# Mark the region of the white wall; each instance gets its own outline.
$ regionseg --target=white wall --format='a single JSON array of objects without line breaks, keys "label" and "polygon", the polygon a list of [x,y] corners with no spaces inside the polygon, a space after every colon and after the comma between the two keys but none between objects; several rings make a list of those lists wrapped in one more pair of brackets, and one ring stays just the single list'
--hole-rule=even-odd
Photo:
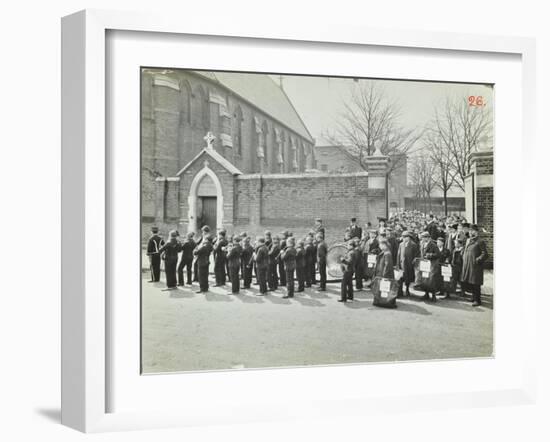
[{"label": "white wall", "polygon": [[[0,219],[3,236],[2,242],[0,295],[0,362],[0,439],[6,441],[83,440],[84,436],[58,425],[59,413],[60,233],[60,17],[82,8],[145,9],[162,9],[171,14],[180,14],[182,20],[205,20],[208,14],[245,15],[259,26],[264,20],[316,24],[332,22],[415,29],[538,36],[538,55],[539,101],[537,105],[539,129],[546,128],[550,119],[546,100],[550,98],[548,82],[550,78],[550,37],[549,16],[543,1],[506,2],[473,0],[446,3],[434,0],[308,2],[291,0],[265,2],[237,0],[210,0],[206,2],[122,0],[72,0],[42,1],[19,0],[4,2],[0,13],[1,53],[0,86],[1,167],[0,182],[2,209]],[[541,386],[543,393],[539,407],[505,408],[393,416],[381,415],[378,419],[253,425],[244,427],[178,430],[121,434],[101,435],[93,440],[205,440],[366,440],[437,441],[520,440],[527,441],[548,440],[549,369],[548,344],[541,342]],[[544,297],[539,308],[541,320],[549,309],[549,297]],[[540,320],[541,333],[550,336],[549,321]],[[548,259],[540,259],[540,274]],[[542,169],[548,161],[534,162]],[[533,237],[543,238],[542,233],[533,232]],[[200,12],[205,14],[201,19],[194,15]],[[546,142],[540,149],[549,150]]]}]

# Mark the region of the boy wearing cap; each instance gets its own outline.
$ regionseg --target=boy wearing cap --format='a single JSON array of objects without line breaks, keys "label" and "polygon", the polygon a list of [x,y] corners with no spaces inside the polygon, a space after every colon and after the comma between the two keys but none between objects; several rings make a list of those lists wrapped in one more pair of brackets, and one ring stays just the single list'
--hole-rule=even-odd
[{"label": "boy wearing cap", "polygon": [[241,254],[241,258],[243,275],[243,288],[249,289],[251,285],[253,272],[252,269],[252,265],[254,249],[250,242],[251,240],[249,236],[245,236],[243,240],[242,250]]},{"label": "boy wearing cap", "polygon": [[436,293],[436,285],[439,279],[440,268],[438,260],[439,260],[439,250],[435,242],[431,238],[429,232],[425,231],[421,233],[421,242],[420,249],[421,257],[431,261],[429,279],[432,284],[431,290],[425,290],[424,299],[430,300],[430,292],[432,296],[431,299],[433,302],[437,302]]},{"label": "boy wearing cap", "polygon": [[[282,287],[286,285],[286,277],[285,264],[283,260],[279,258],[278,263],[278,271],[279,281]],[[284,231],[281,233],[280,246],[281,251],[282,251],[286,248],[287,244],[287,240],[289,236],[288,231]]]},{"label": "boy wearing cap", "polygon": [[227,263],[229,270],[232,289],[231,294],[238,294],[240,285],[239,275],[239,271],[241,267],[241,257],[242,249],[240,243],[242,239],[238,236],[233,238],[233,242],[228,244],[227,249]]},{"label": "boy wearing cap", "polygon": [[[196,248],[200,246],[205,239],[206,238],[210,236],[210,228],[208,225],[204,225],[201,229],[201,236],[197,242],[196,243]],[[197,260],[195,260],[195,262],[193,266],[193,282],[199,282],[198,271],[198,267]]]},{"label": "boy wearing cap", "polygon": [[279,237],[275,236],[273,240],[272,244],[268,251],[268,282],[269,290],[273,291],[277,290],[279,281],[278,280],[277,267],[279,259],[279,255],[281,251],[280,246]]},{"label": "boy wearing cap", "polygon": [[190,285],[192,284],[192,272],[193,256],[193,252],[196,246],[194,239],[194,232],[189,232],[181,246],[182,252],[179,265],[177,269],[178,275],[178,286],[184,286],[184,269],[187,268],[187,284]]},{"label": "boy wearing cap", "polygon": [[316,253],[311,236],[306,237],[304,250],[305,254],[305,276],[304,274],[305,282],[305,287],[311,287],[313,282],[312,280],[312,276],[315,272],[315,264],[314,257]]},{"label": "boy wearing cap", "polygon": [[208,277],[209,273],[210,259],[210,255],[213,251],[212,240],[210,236],[203,236],[201,243],[195,248],[194,253],[196,257],[196,261],[199,284],[200,287],[197,293],[204,293],[208,292],[209,288]]},{"label": "boy wearing cap", "polygon": [[164,254],[163,256],[165,263],[165,271],[167,288],[163,290],[172,290],[177,288],[177,279],[176,274],[177,270],[178,254],[181,250],[181,245],[178,239],[178,231],[172,230],[169,234],[169,241],[162,246],[159,250],[159,254]]},{"label": "boy wearing cap", "polygon": [[282,298],[294,298],[294,274],[296,267],[296,249],[294,248],[295,242],[294,237],[290,237],[286,240],[285,247],[281,253],[280,260],[284,262],[284,266],[286,274],[285,276],[287,292]]},{"label": "boy wearing cap", "polygon": [[402,272],[401,277],[398,282],[399,287],[398,290],[398,297],[403,297],[403,292],[402,287],[404,282],[406,289],[405,295],[410,298],[410,293],[409,288],[411,283],[414,283],[415,277],[414,260],[421,255],[417,244],[412,240],[412,234],[408,231],[404,231],[402,234],[402,240],[398,250],[396,264],[396,268]]},{"label": "boy wearing cap", "polygon": [[257,239],[258,246],[254,256],[254,260],[256,264],[256,268],[258,280],[259,285],[260,295],[267,295],[267,284],[268,262],[268,249],[266,245],[266,239],[261,237]]},{"label": "boy wearing cap", "polygon": [[159,231],[158,227],[154,226],[151,229],[151,235],[148,241],[147,250],[147,256],[149,257],[151,276],[151,280],[147,282],[158,282],[160,279],[160,270],[161,258],[159,250],[165,243],[158,233]]},{"label": "boy wearing cap", "polygon": [[319,291],[326,291],[326,285],[327,273],[326,275],[328,249],[326,244],[324,240],[324,235],[319,231],[316,236],[317,244],[317,260],[320,279]]},{"label": "boy wearing cap", "polygon": [[226,231],[221,229],[218,233],[218,239],[213,247],[214,255],[214,266],[215,280],[216,282],[215,287],[217,287],[225,285],[226,279],[226,248],[228,244],[226,237]]},{"label": "boy wearing cap", "polygon": [[296,276],[298,283],[298,287],[296,292],[304,292],[305,279],[306,257],[305,259],[304,241],[300,239],[297,243],[296,252]]},{"label": "boy wearing cap", "polygon": [[350,221],[349,231],[351,239],[355,238],[359,238],[359,240],[362,236],[362,231],[361,227],[358,226],[356,221],[357,221],[355,217],[352,217]]},{"label": "boy wearing cap", "polygon": [[342,278],[340,299],[338,299],[338,302],[342,302],[353,301],[354,297],[353,288],[353,276],[355,265],[355,256],[354,247],[355,249],[354,241],[350,241],[347,245],[348,250],[346,254],[341,259],[340,263],[343,274]]}]

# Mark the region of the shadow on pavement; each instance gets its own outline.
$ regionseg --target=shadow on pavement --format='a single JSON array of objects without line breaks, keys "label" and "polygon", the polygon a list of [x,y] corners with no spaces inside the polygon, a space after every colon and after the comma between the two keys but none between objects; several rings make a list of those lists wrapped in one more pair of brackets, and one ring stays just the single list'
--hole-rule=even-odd
[{"label": "shadow on pavement", "polygon": [[169,297],[178,299],[183,298],[193,298],[195,297],[195,293],[189,288],[185,290],[178,288],[178,290],[172,291],[170,293]]},{"label": "shadow on pavement", "polygon": [[233,302],[233,300],[229,295],[219,294],[208,292],[204,295],[207,301],[224,302]]},{"label": "shadow on pavement", "polygon": [[254,293],[250,294],[250,295],[239,292],[239,294],[238,295],[234,295],[234,297],[244,303],[264,303],[264,297],[255,295]]},{"label": "shadow on pavement", "polygon": [[321,302],[316,299],[315,299],[308,297],[304,297],[304,295],[298,294],[293,299],[297,301],[301,304],[305,306],[312,307],[323,307],[326,305]]}]

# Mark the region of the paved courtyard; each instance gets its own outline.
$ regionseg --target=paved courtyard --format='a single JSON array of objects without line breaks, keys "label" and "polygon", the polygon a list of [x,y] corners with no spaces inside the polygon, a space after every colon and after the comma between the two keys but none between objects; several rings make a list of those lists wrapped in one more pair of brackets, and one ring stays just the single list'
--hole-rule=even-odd
[{"label": "paved courtyard", "polygon": [[230,287],[211,287],[210,293],[197,295],[198,284],[172,291],[162,291],[165,283],[146,283],[148,274],[143,274],[143,306],[142,339],[143,373],[220,369],[413,360],[491,356],[493,343],[493,309],[488,307],[473,308],[466,300],[455,298],[431,303],[423,301],[420,293],[413,292],[412,298],[399,299],[397,309],[383,309],[372,305],[372,294],[369,289],[356,293],[354,302],[344,304],[337,302],[339,295],[339,283],[329,283],[327,292],[318,292],[313,288],[297,294],[294,299],[282,299],[285,289],[280,289],[265,296],[258,296],[257,285],[236,295],[228,294]]}]

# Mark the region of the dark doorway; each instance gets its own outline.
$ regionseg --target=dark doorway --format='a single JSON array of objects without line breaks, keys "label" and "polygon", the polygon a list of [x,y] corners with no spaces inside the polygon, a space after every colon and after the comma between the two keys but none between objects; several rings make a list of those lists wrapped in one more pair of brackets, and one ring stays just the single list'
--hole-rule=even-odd
[{"label": "dark doorway", "polygon": [[202,204],[202,212],[200,218],[200,225],[201,229],[204,225],[208,225],[212,231],[215,231],[217,226],[217,197],[200,197]]}]

